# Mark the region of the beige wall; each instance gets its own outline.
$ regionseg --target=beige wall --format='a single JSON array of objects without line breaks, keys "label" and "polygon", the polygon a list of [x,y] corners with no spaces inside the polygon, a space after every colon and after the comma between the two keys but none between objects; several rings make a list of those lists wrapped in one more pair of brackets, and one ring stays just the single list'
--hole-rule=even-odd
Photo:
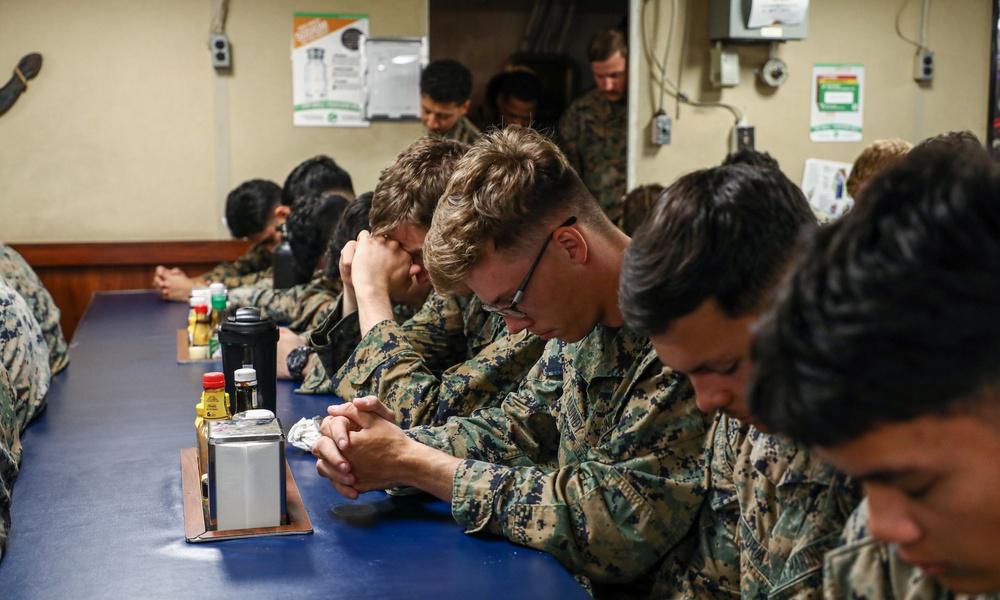
[{"label": "beige wall", "polygon": [[[936,76],[930,87],[920,87],[912,78],[912,64],[915,48],[895,35],[894,22],[902,0],[815,0],[811,1],[808,40],[781,44],[776,55],[788,64],[790,76],[786,84],[776,90],[759,83],[754,75],[769,55],[767,46],[727,45],[727,49],[737,49],[741,57],[741,84],[718,92],[709,86],[706,62],[709,51],[706,2],[691,1],[690,27],[681,80],[683,89],[696,100],[725,102],[737,106],[756,129],[757,148],[773,154],[792,181],[800,182],[806,157],[852,162],[862,148],[876,138],[896,136],[913,141],[947,130],[970,129],[985,142],[988,104],[991,2],[962,0],[932,0],[928,34],[929,47],[935,52]],[[638,115],[639,137],[633,150],[636,161],[636,183],[668,183],[685,172],[718,163],[725,156],[734,119],[730,111],[682,106],[677,120],[674,101],[668,96],[667,112],[675,118],[672,145],[660,147],[650,145],[648,125],[655,110],[648,78],[650,65],[642,57]],[[814,63],[861,63],[865,66],[863,143],[813,143],[809,141],[810,79]],[[652,2],[649,8],[649,28],[658,27],[656,51],[662,57],[672,2],[660,0],[658,16]],[[912,40],[917,37],[921,1],[911,1],[902,15],[901,28]],[[669,71],[676,82],[681,49],[679,32],[672,45]],[[679,14],[679,25],[689,15]]]},{"label": "beige wall", "polygon": [[234,71],[221,78],[211,66],[207,43],[211,20],[212,0],[171,0],[167,2],[135,2],[124,0],[0,0],[0,73],[8,73],[22,56],[35,50],[43,55],[43,70],[14,107],[0,118],[0,239],[7,242],[42,242],[217,239],[229,236],[220,221],[225,192],[244,180],[261,176],[281,183],[296,163],[318,153],[330,154],[352,174],[358,193],[372,189],[383,166],[422,131],[419,124],[375,124],[366,129],[292,127],[290,41],[292,11],[370,14],[372,35],[411,36],[427,34],[426,0],[277,1],[269,0],[231,0],[227,30],[233,47]]},{"label": "beige wall", "polygon": [[[0,0],[0,73],[6,73],[23,55],[36,50],[45,56],[42,72],[19,102],[0,119],[0,239],[9,242],[41,242],[218,239],[228,235],[219,220],[224,192],[247,178],[264,177],[280,182],[300,160],[319,153],[331,154],[352,173],[358,193],[373,188],[381,167],[422,131],[418,124],[375,124],[369,129],[297,128],[291,125],[290,29],[292,11],[369,13],[373,35],[424,35],[427,31],[427,0],[298,0],[292,4],[270,0],[232,0],[227,30],[233,43],[234,74],[220,78],[210,66],[207,46],[212,0],[133,2],[125,0]],[[911,78],[913,47],[896,37],[892,23],[902,0],[813,0],[808,40],[782,44],[777,54],[790,65],[789,82],[774,92],[759,85],[752,75],[768,55],[765,47],[741,46],[742,84],[718,93],[707,86],[707,11],[704,0],[691,0],[690,28],[681,84],[696,100],[735,103],[757,129],[758,147],[772,153],[796,182],[807,157],[851,161],[864,145],[877,137],[896,136],[914,140],[948,129],[969,129],[985,137],[991,9],[989,1],[933,0],[928,38],[937,60],[937,76],[931,87],[921,88]],[[637,119],[639,129],[634,154],[637,183],[668,182],[687,171],[717,163],[727,152],[732,116],[725,110],[682,107],[670,147],[650,147],[647,126],[653,112],[648,66],[639,49],[632,50],[640,70]],[[808,141],[811,65],[821,62],[859,62],[866,65],[864,143],[815,144]],[[671,1],[649,2],[650,26],[657,28],[657,54],[662,55]],[[903,18],[904,30],[915,37],[920,2],[911,2]],[[680,61],[681,35],[675,37],[669,62],[674,78]]]}]

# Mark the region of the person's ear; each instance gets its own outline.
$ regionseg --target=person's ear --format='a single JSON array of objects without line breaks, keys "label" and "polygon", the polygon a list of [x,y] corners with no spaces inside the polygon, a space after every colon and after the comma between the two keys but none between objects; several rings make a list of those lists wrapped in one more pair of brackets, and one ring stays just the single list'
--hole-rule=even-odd
[{"label": "person's ear", "polygon": [[561,227],[554,232],[553,240],[571,261],[576,264],[583,264],[587,262],[589,251],[589,247],[585,238],[580,230],[571,226]]},{"label": "person's ear", "polygon": [[462,116],[466,115],[470,107],[471,103],[471,99],[467,99],[464,103],[459,106],[459,110]]},{"label": "person's ear", "polygon": [[283,223],[287,218],[291,210],[289,206],[279,204],[274,210],[273,212],[275,219],[279,225]]}]

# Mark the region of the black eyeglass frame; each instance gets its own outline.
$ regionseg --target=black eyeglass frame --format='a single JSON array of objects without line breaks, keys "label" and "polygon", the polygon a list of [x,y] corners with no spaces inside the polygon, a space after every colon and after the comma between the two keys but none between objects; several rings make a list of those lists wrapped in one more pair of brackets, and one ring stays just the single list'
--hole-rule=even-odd
[{"label": "black eyeglass frame", "polygon": [[[502,317],[525,318],[527,314],[517,309],[517,305],[523,297],[524,292],[544,253],[555,232],[553,230],[546,238],[540,250],[526,275],[510,303],[507,307],[501,308],[495,305],[484,303],[482,305],[484,309],[488,312],[500,315]],[[575,224],[577,221],[577,216],[572,216],[561,224],[558,228],[565,227]]]}]

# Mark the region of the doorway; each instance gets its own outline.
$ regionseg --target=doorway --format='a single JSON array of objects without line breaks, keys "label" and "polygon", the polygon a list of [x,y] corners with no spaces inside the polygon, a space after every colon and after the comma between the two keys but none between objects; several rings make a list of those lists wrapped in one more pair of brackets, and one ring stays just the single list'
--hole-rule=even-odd
[{"label": "doorway", "polygon": [[429,0],[429,20],[430,60],[451,58],[461,61],[473,74],[473,86],[469,118],[481,129],[493,124],[495,112],[488,98],[487,90],[495,76],[507,70],[527,67],[542,80],[545,101],[539,105],[535,120],[537,129],[552,134],[562,112],[571,101],[594,86],[587,58],[587,44],[597,31],[610,27],[628,28],[629,0]]}]

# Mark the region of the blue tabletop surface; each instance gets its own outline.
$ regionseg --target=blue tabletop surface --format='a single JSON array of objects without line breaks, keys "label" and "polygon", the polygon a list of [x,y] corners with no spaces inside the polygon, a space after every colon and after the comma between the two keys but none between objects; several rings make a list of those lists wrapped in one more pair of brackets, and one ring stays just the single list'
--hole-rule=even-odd
[{"label": "blue tabletop surface", "polygon": [[[70,367],[53,379],[46,412],[26,431],[21,471],[14,489],[11,530],[7,551],[0,563],[0,598],[414,598],[589,598],[562,566],[549,555],[490,536],[464,534],[451,517],[449,505],[425,495],[395,498],[374,491],[353,502],[340,497],[316,471],[312,455],[288,445],[287,458],[314,528],[314,534],[256,538],[193,544],[185,541],[179,450],[195,445],[194,417],[204,371],[221,370],[221,362],[177,364],[175,332],[186,324],[186,304],[161,302],[152,292],[96,294],[70,345]],[[301,418],[322,414],[335,397],[296,395],[290,382],[278,382],[278,415],[286,431]]]}]

